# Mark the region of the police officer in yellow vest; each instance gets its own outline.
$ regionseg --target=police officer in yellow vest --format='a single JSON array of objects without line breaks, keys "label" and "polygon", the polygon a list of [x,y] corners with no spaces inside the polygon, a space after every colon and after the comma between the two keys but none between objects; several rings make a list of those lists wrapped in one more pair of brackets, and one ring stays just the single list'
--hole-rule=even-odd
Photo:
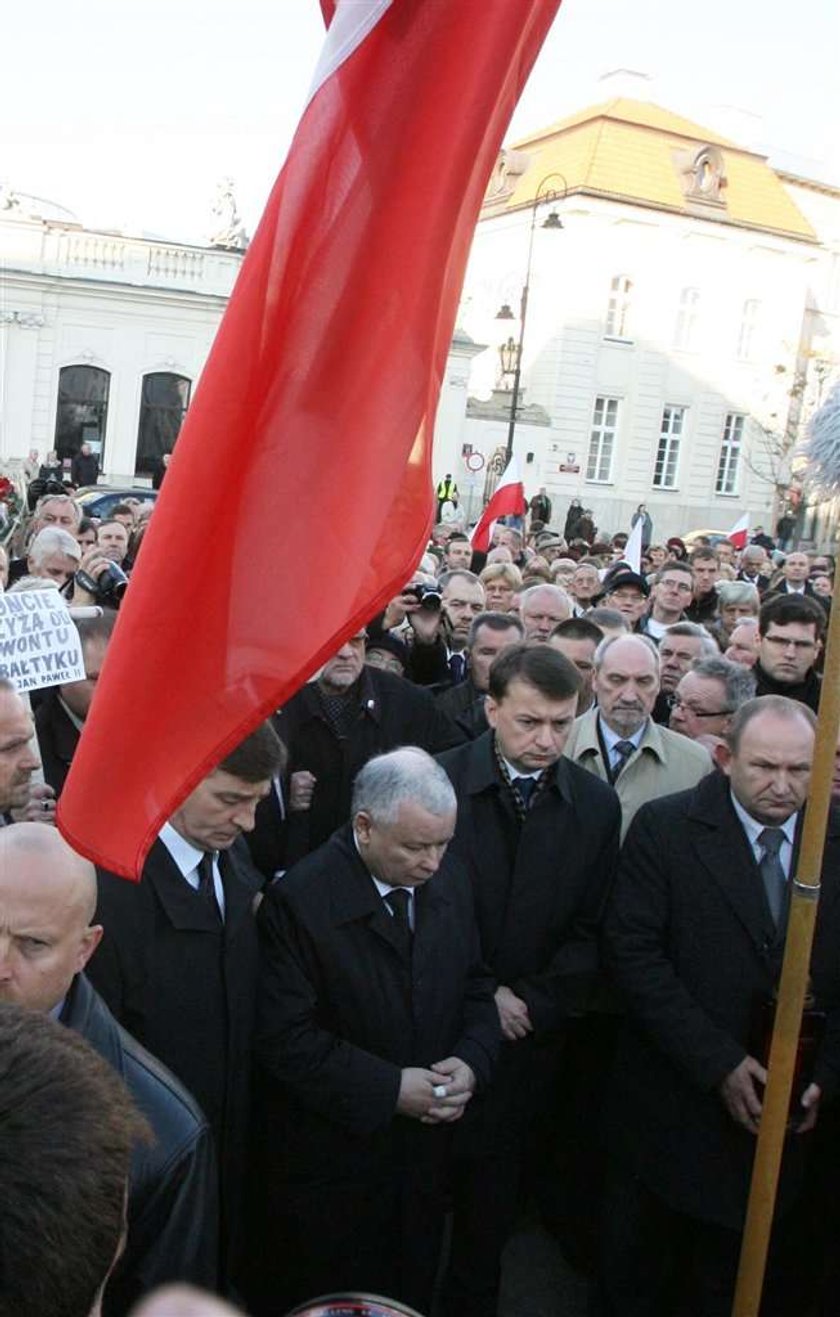
[{"label": "police officer in yellow vest", "polygon": [[457,485],[453,479],[451,473],[447,473],[444,478],[438,484],[436,489],[437,509],[437,522],[441,520],[442,509],[445,502],[450,502],[457,506],[459,496]]}]

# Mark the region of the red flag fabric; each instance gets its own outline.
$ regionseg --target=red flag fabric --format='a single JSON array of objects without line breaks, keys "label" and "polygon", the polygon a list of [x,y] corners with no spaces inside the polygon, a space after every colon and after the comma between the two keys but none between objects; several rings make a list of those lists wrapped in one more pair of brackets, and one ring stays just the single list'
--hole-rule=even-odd
[{"label": "red flag fabric", "polygon": [[511,458],[494,492],[470,537],[472,548],[479,552],[485,552],[489,549],[494,525],[500,517],[510,515],[523,515],[526,509],[523,483],[520,478],[515,458]]},{"label": "red flag fabric", "polygon": [[747,546],[749,531],[749,513],[746,513],[738,520],[727,535],[727,538],[739,552]]},{"label": "red flag fabric", "polygon": [[279,706],[400,588],[419,560],[432,519],[431,449],[435,408],[473,228],[507,122],[561,0],[338,0],[312,95],[243,266],[177,444],[121,613],[58,813],[59,828],[74,848],[124,876],[136,877],[161,824],[202,778],[255,726]]}]

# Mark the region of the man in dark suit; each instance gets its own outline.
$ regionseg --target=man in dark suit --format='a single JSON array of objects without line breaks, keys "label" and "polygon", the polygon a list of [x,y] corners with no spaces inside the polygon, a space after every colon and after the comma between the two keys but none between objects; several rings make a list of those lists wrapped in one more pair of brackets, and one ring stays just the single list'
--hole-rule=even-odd
[{"label": "man in dark suit", "polygon": [[102,935],[102,928],[92,922],[97,895],[94,866],[71,850],[53,826],[23,822],[0,829],[0,906],[3,926],[0,935],[0,999],[59,1019],[63,1025],[81,1035],[124,1081],[133,1100],[149,1124],[153,1139],[137,1141],[133,1152],[127,1198],[127,1237],[124,1249],[106,1288],[103,1317],[123,1317],[135,1301],[158,1284],[177,1279],[214,1289],[217,1277],[218,1235],[216,1172],[210,1129],[195,1102],[171,1074],[119,1027],[83,972]]},{"label": "man in dark suit", "polygon": [[435,706],[431,694],[394,675],[365,665],[365,630],[348,639],[324,667],[316,680],[304,685],[278,713],[273,723],[288,752],[288,771],[280,792],[276,787],[257,811],[256,825],[249,842],[253,861],[268,880],[318,847],[349,818],[352,785],[356,774],[371,757],[405,744],[418,745],[433,754],[465,739],[449,718]]},{"label": "man in dark suit", "polygon": [[491,730],[474,742],[440,756],[458,797],[458,819],[452,849],[468,868],[473,888],[483,954],[497,981],[496,1001],[504,1040],[497,1078],[488,1094],[470,1110],[457,1136],[452,1253],[443,1299],[448,1313],[490,1317],[497,1308],[501,1251],[515,1219],[526,1136],[549,1117],[567,1022],[586,1013],[598,971],[597,930],[617,858],[621,809],[613,789],[562,756],[575,715],[580,678],[572,662],[549,646],[519,646],[505,650],[491,667],[486,710]]},{"label": "man in dark suit", "polygon": [[411,746],[371,760],[355,780],[351,822],[268,890],[258,916],[263,953],[257,1050],[260,1073],[259,1203],[255,1215],[255,1270],[249,1296],[257,1314],[274,1314],[318,1292],[352,1289],[382,1293],[428,1313],[438,1261],[445,1207],[445,1184],[451,1127],[489,1078],[500,1040],[492,980],[481,962],[469,882],[462,866],[445,854],[455,826],[456,799],[446,775],[424,752]]},{"label": "man in dark suit", "polygon": [[97,916],[105,935],[89,966],[89,976],[119,1022],[181,1079],[199,1102],[214,1130],[220,1162],[223,1244],[227,1244],[228,1271],[235,1258],[245,1154],[249,1129],[251,1059],[258,965],[258,952],[254,905],[262,884],[240,835],[253,827],[255,810],[283,765],[283,748],[270,724],[258,728],[193,790],[164,827],[148,855],[139,884],[100,871]]},{"label": "man in dark suit", "polygon": [[[613,1171],[605,1206],[602,1286],[607,1317],[643,1317],[680,1310],[680,1287],[690,1294],[691,1312],[703,1317],[729,1317],[766,1073],[766,1018],[780,975],[790,888],[800,836],[800,813],[808,792],[816,720],[808,708],[782,697],[768,696],[743,704],[730,725],[722,773],[712,773],[693,789],[648,803],[639,811],[624,847],[618,880],[605,923],[606,959],[628,1010],[604,1113]],[[829,826],[811,974],[816,1003],[829,1013],[825,1038],[793,1116],[795,1132],[787,1140],[777,1213],[779,1227],[797,1194],[808,1142],[804,1135],[815,1122],[820,1100],[834,1095],[840,1079],[840,821],[835,814]],[[772,1266],[762,1313],[785,1315],[802,1310],[777,1285]]]}]

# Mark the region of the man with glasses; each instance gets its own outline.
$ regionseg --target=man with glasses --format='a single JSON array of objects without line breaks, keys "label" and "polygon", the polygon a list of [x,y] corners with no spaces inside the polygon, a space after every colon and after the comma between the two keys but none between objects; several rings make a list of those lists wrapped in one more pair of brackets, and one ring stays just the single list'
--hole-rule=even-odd
[{"label": "man with glasses", "polygon": [[802,595],[778,594],[764,603],[759,614],[760,641],[758,662],[755,667],[758,695],[784,695],[806,705],[817,713],[822,680],[814,667],[821,651],[825,626],[825,612],[816,601]]},{"label": "man with glasses", "polygon": [[704,745],[713,752],[727,732],[734,712],[744,703],[755,696],[755,678],[750,669],[721,657],[698,659],[680,681],[674,694],[670,719],[670,729]]},{"label": "man with glasses", "polygon": [[714,657],[720,652],[716,642],[703,627],[693,622],[679,622],[667,629],[659,645],[659,663],[660,689],[652,714],[654,722],[668,727],[674,694],[681,679],[697,659]]},{"label": "man with glasses", "polygon": [[693,575],[691,567],[686,563],[668,563],[656,573],[651,594],[652,605],[650,611],[639,627],[640,632],[647,635],[657,643],[661,641],[668,628],[680,622],[684,616],[684,611],[691,601],[693,592]]}]

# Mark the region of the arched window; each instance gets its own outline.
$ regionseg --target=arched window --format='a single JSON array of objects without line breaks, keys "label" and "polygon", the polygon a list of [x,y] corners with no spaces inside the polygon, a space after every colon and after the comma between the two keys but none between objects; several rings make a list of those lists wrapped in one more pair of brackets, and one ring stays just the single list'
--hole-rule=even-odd
[{"label": "arched window", "polygon": [[605,329],[605,335],[609,337],[623,338],[627,336],[630,306],[633,285],[629,277],[622,275],[614,277],[611,281]]},{"label": "arched window", "polygon": [[146,374],[143,378],[135,466],[135,474],[154,474],[159,468],[162,455],[172,451],[190,400],[191,381],[186,377],[166,372]]},{"label": "arched window", "polygon": [[697,288],[687,287],[682,290],[676,320],[674,336],[674,345],[678,350],[690,351],[695,347],[699,300],[699,292]]},{"label": "arched window", "polygon": [[99,458],[102,467],[110,381],[110,372],[86,365],[71,365],[61,369],[59,376],[55,445],[59,458],[71,458],[78,452],[83,442],[89,442],[92,450]]}]

